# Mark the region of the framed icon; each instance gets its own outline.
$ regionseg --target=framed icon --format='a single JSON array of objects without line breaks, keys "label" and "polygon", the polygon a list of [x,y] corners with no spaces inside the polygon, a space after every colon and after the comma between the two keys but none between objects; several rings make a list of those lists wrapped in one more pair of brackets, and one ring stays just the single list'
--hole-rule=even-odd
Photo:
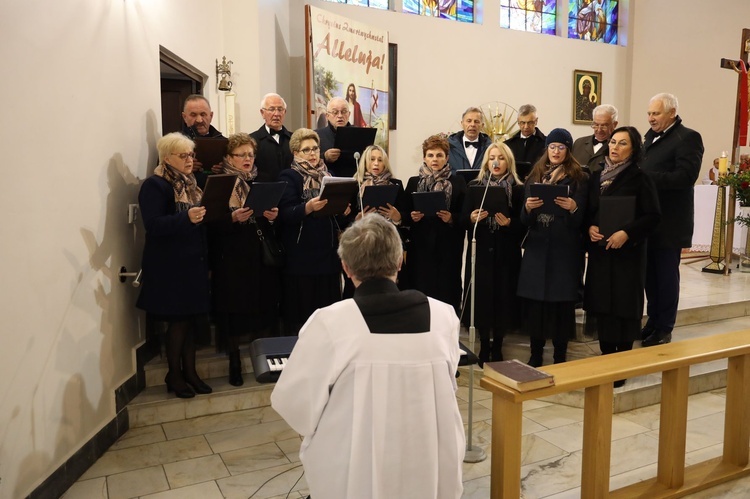
[{"label": "framed icon", "polygon": [[593,109],[602,103],[601,99],[602,93],[601,87],[602,81],[602,73],[585,70],[574,69],[573,107],[573,124],[589,124],[593,123]]}]

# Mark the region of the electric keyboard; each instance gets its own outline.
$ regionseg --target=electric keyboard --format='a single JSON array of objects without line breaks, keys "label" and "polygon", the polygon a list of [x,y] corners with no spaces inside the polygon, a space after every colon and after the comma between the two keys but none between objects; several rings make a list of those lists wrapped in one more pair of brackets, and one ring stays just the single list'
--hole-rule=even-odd
[{"label": "electric keyboard", "polygon": [[255,339],[250,346],[250,353],[253,370],[256,380],[260,383],[265,383],[276,382],[285,366],[287,361],[298,338],[297,336],[287,336],[283,337],[274,337]]}]

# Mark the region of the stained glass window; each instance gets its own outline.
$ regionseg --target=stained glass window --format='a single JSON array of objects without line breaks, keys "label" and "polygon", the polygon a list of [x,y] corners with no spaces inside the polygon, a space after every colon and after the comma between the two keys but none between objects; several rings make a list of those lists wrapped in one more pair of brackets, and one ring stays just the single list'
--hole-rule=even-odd
[{"label": "stained glass window", "polygon": [[569,0],[568,38],[573,38],[614,44],[618,44],[618,1],[614,0]]},{"label": "stained glass window", "polygon": [[339,3],[353,5],[368,7],[384,10],[388,10],[389,6],[389,0],[326,0],[335,3]]},{"label": "stained glass window", "polygon": [[500,0],[500,24],[503,28],[547,34],[556,35],[556,0]]},{"label": "stained glass window", "polygon": [[474,0],[403,0],[403,12],[410,13],[426,16],[437,17],[471,23],[474,23]]}]

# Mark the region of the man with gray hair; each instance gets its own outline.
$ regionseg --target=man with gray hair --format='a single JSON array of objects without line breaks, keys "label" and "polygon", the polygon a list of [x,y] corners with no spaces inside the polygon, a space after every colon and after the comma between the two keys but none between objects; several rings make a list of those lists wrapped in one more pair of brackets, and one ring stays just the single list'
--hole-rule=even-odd
[{"label": "man with gray hair", "polygon": [[400,237],[394,226],[381,215],[367,214],[342,233],[338,250],[344,271],[356,285],[354,297],[318,310],[307,321],[271,396],[272,406],[294,430],[304,437],[299,454],[312,498],[366,497],[375,499],[423,497],[457,499],[462,495],[462,462],[465,451],[464,429],[455,394],[457,388],[455,375],[460,355],[458,344],[459,322],[452,306],[428,297],[416,290],[399,291],[395,281],[403,255]]},{"label": "man with gray hair", "polygon": [[694,224],[694,185],[699,175],[704,150],[701,134],[684,126],[678,114],[678,102],[676,96],[661,92],[650,99],[647,113],[650,129],[645,135],[643,160],[640,167],[654,182],[657,189],[662,216],[659,224],[647,241],[647,262],[645,286],[648,320],[642,331],[642,347],[670,343],[676,318],[679,296],[681,249],[691,247]]},{"label": "man with gray hair", "polygon": [[289,145],[289,141],[292,134],[284,125],[287,106],[283,98],[275,93],[268,93],[262,99],[260,105],[260,113],[265,123],[257,130],[250,134],[258,144],[255,162],[258,169],[258,174],[256,181],[263,182],[276,181],[281,170],[290,168],[293,158]]},{"label": "man with gray hair", "polygon": [[[182,113],[183,123],[181,133],[193,140],[197,138],[224,138],[221,132],[211,125],[213,114],[209,102],[203,95],[197,94],[191,94],[185,100]],[[204,165],[196,159],[193,162],[193,173],[199,187],[204,188],[208,177],[210,174],[209,170],[214,173],[222,173],[222,168],[221,164],[213,165]]]},{"label": "man with gray hair", "polygon": [[576,140],[573,145],[572,153],[575,158],[584,168],[588,167],[590,173],[594,173],[602,169],[602,164],[608,154],[608,143],[614,130],[618,123],[617,119],[618,111],[613,105],[603,104],[594,108],[593,113],[593,122],[591,127],[594,131],[593,135],[587,135]]},{"label": "man with gray hair", "polygon": [[492,141],[488,135],[482,132],[483,116],[481,109],[474,107],[469,107],[462,115],[461,125],[463,130],[450,135],[449,140],[450,151],[449,154],[449,162],[452,171],[467,169],[480,169],[484,153]]},{"label": "man with gray hair", "polygon": [[505,142],[513,152],[519,176],[524,180],[530,171],[531,167],[540,159],[546,149],[546,137],[537,127],[538,120],[536,107],[530,104],[524,104],[519,109],[517,122],[519,126],[519,133]]},{"label": "man with gray hair", "polygon": [[327,103],[327,112],[328,126],[314,130],[318,133],[320,140],[321,157],[322,155],[329,171],[333,176],[342,177],[353,177],[357,170],[357,163],[354,158],[354,151],[344,151],[334,147],[335,142],[336,132],[339,127],[344,127],[351,126],[348,121],[350,112],[347,101],[340,97],[334,97]]}]

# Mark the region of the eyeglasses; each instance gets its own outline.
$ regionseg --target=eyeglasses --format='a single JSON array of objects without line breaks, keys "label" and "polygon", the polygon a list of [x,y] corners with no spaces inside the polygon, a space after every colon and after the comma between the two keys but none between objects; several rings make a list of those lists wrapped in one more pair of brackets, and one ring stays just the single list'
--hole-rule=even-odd
[{"label": "eyeglasses", "polygon": [[518,125],[521,127],[527,126],[530,125],[536,125],[538,121],[539,120],[534,120],[532,121],[518,121]]},{"label": "eyeglasses", "polygon": [[306,155],[308,155],[312,153],[318,153],[320,150],[321,149],[317,146],[314,147],[301,149],[300,153],[301,152]]},{"label": "eyeglasses", "polygon": [[606,130],[610,128],[611,126],[611,124],[599,124],[593,123],[595,124],[591,124],[590,127],[595,130]]},{"label": "eyeglasses", "polygon": [[194,159],[196,155],[195,155],[194,151],[189,153],[172,153],[172,155],[178,156],[180,159],[184,161],[188,159],[188,158],[193,159]]},{"label": "eyeglasses", "polygon": [[263,110],[268,112],[271,113],[281,113],[285,112],[286,109],[282,107],[271,107],[269,108],[262,108]]},{"label": "eyeglasses", "polygon": [[566,150],[567,146],[563,144],[550,144],[547,148],[551,151],[556,151],[554,150],[561,152]]},{"label": "eyeglasses", "polygon": [[339,116],[340,115],[344,116],[349,114],[349,110],[347,109],[343,109],[345,110],[334,110],[328,111],[328,114],[335,116]]},{"label": "eyeglasses", "polygon": [[251,153],[247,152],[249,153],[230,153],[230,156],[237,158],[250,159],[256,158],[254,153]]}]

